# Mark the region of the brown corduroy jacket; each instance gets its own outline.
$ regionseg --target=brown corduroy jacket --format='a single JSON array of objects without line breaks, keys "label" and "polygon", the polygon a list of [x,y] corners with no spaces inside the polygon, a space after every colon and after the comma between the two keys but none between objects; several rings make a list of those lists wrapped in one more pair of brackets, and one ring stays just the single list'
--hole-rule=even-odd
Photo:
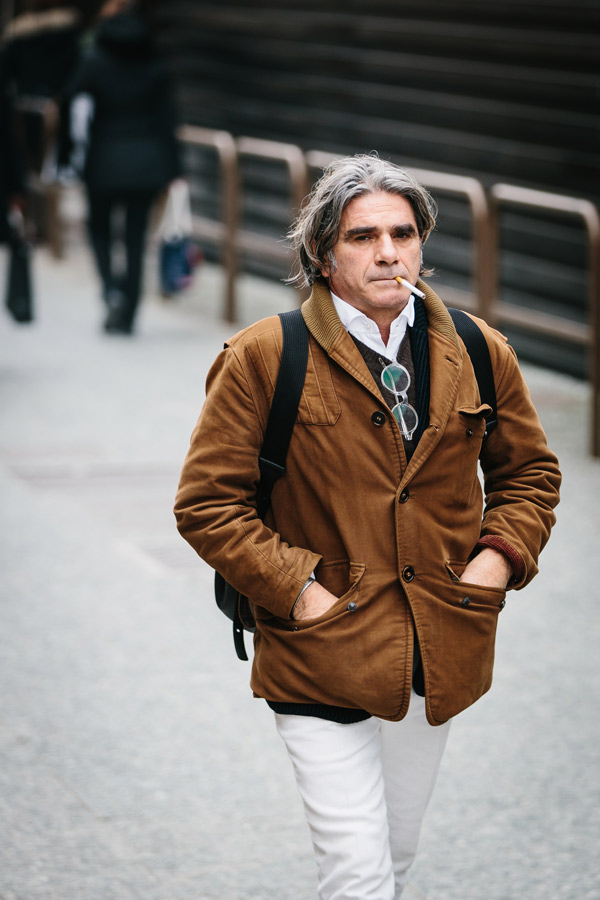
[{"label": "brown corduroy jacket", "polygon": [[[183,469],[175,509],[179,531],[198,553],[251,601],[257,622],[251,684],[255,695],[279,702],[326,704],[361,709],[388,720],[405,716],[410,696],[415,627],[422,654],[428,721],[439,725],[478,699],[491,685],[497,619],[505,600],[505,591],[462,582],[458,578],[481,537],[493,536],[517,564],[518,578],[511,587],[522,588],[537,573],[537,558],[553,525],[560,481],[557,459],[550,451],[513,352],[501,335],[477,319],[489,345],[495,376],[499,425],[485,443],[481,459],[485,490],[484,506],[477,466],[485,427],[485,415],[471,361],[443,303],[423,281],[418,284],[426,293],[430,363],[430,419],[408,466],[399,429],[359,351],[339,320],[328,289],[319,283],[301,309],[311,335],[306,379],[287,459],[287,473],[274,487],[271,508],[264,522],[257,517],[255,505],[259,476],[258,459],[280,361],[281,329],[278,317],[267,318],[238,333],[228,342],[208,374],[206,398]],[[340,599],[324,616],[296,623],[290,616],[295,599],[314,569],[318,581]]]}]

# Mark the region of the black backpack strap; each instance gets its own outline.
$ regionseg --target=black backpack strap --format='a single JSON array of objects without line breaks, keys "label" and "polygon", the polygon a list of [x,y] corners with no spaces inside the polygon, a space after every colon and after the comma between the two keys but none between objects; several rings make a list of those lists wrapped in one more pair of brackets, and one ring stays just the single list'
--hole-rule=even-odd
[{"label": "black backpack strap", "polygon": [[[307,365],[309,340],[308,332],[300,308],[280,314],[283,337],[282,351],[279,370],[259,460],[261,477],[257,500],[257,512],[262,520],[269,507],[274,483],[285,473],[285,462],[304,384]],[[244,625],[240,613],[240,604],[236,601],[234,606],[233,625],[233,638],[238,659],[248,660],[244,642]]]},{"label": "black backpack strap", "polygon": [[295,421],[304,383],[308,357],[308,331],[300,309],[296,309],[279,315],[282,327],[283,339],[281,361],[259,460],[261,479],[257,506],[259,517],[263,518],[269,506],[271,494],[274,484],[285,472],[285,461]]},{"label": "black backpack strap", "polygon": [[493,370],[488,345],[481,330],[470,316],[460,309],[448,308],[456,329],[466,346],[471,359],[477,380],[482,403],[488,404],[491,408],[491,412],[486,418],[485,440],[497,425],[497,404]]}]

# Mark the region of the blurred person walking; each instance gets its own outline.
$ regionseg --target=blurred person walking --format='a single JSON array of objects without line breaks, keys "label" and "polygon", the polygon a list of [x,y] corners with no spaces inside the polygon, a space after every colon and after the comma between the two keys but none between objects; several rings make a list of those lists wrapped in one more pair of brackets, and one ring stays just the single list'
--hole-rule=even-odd
[{"label": "blurred person walking", "polygon": [[7,26],[2,36],[3,45],[6,53],[5,76],[13,80],[17,97],[44,98],[55,98],[64,87],[78,59],[78,44],[80,33],[80,16],[74,7],[46,0],[31,0],[28,11],[17,16]]},{"label": "blurred person walking", "polygon": [[[159,57],[146,22],[133,4],[112,0],[102,6],[92,48],[82,58],[64,95],[66,103],[82,93],[89,96],[92,106],[87,152],[81,174],[87,191],[89,236],[102,285],[103,298],[107,309],[104,331],[114,334],[132,334],[141,293],[144,255],[150,210],[159,193],[181,173],[175,130],[175,115],[166,68]],[[120,210],[123,217],[124,262],[117,259],[116,249],[120,238],[117,216]]]},{"label": "blurred person walking", "polygon": [[46,192],[45,185],[56,179],[62,128],[68,124],[59,122],[57,100],[72,73],[78,58],[78,45],[80,34],[80,17],[75,7],[47,0],[29,0],[26,10],[9,22],[2,35],[0,72],[1,88],[8,104],[2,139],[12,143],[18,153],[28,202],[19,209],[27,218],[27,233],[34,239],[50,238],[53,221],[50,205],[53,201]]},{"label": "blurred person walking", "polygon": [[0,132],[2,136],[0,143],[0,243],[5,243],[10,239],[12,231],[10,223],[12,210],[24,211],[26,194],[27,189],[22,155],[17,145],[12,127],[12,108],[9,81],[7,73],[8,63],[8,56],[5,46],[0,46]]},{"label": "blurred person walking", "polygon": [[7,80],[4,76],[5,52],[0,48],[0,133],[3,137],[0,141],[0,243],[8,246],[7,278],[5,286],[5,304],[15,321],[28,322],[33,318],[32,307],[29,248],[24,235],[24,218],[27,188],[22,156],[15,142],[12,126],[12,108],[7,88]]},{"label": "blurred person walking", "polygon": [[9,92],[13,107],[22,107],[19,113],[25,123],[19,136],[28,168],[39,174],[44,164],[49,137],[56,139],[56,133],[50,136],[46,133],[48,125],[40,112],[43,108],[43,101],[56,100],[64,89],[78,61],[81,24],[80,15],[74,7],[46,0],[30,0],[29,9],[16,17],[8,24],[2,36],[2,47],[3,57],[2,74]]}]

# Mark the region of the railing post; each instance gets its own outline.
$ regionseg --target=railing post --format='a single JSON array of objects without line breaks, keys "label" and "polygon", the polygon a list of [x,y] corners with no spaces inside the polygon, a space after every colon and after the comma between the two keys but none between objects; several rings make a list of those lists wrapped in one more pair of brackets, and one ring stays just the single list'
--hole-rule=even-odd
[{"label": "railing post", "polygon": [[287,253],[281,245],[272,239],[240,230],[241,184],[239,160],[241,156],[249,156],[281,162],[286,166],[290,182],[290,198],[294,213],[300,207],[308,187],[307,167],[304,155],[299,147],[290,144],[245,137],[234,139],[228,132],[202,128],[198,126],[183,125],[177,132],[180,140],[193,146],[207,147],[216,150],[219,159],[221,179],[221,221],[216,223],[198,216],[193,217],[198,234],[217,242],[221,250],[226,282],[224,308],[224,318],[233,323],[237,320],[236,283],[239,267],[239,250],[245,248],[267,257],[280,259]]},{"label": "railing post", "polygon": [[[308,169],[305,155],[297,145],[243,136],[236,141],[239,157],[245,156],[285,163],[290,181],[290,194],[292,217],[298,212],[308,190]],[[260,237],[242,233],[239,237],[238,245],[244,242],[245,238],[252,241],[252,248],[255,249],[261,242]],[[282,255],[279,251],[280,245],[274,245],[268,252],[269,256]],[[302,302],[305,298],[303,288],[298,288],[298,301]]]},{"label": "railing post", "polygon": [[[193,146],[199,146],[214,149],[218,156],[221,183],[220,192],[221,221],[214,230],[215,238],[221,252],[225,278],[224,303],[223,318],[229,322],[235,322],[237,317],[236,286],[238,271],[237,236],[239,225],[239,180],[237,147],[234,139],[228,132],[187,125],[182,125],[177,132],[180,140]],[[195,216],[197,226],[205,223]]]},{"label": "railing post", "polygon": [[462,195],[468,200],[471,216],[473,256],[472,269],[476,313],[490,324],[494,324],[493,291],[493,280],[490,276],[490,263],[492,255],[492,236],[489,204],[482,184],[476,178],[415,168],[409,169],[417,180],[427,188],[451,194]]},{"label": "railing post", "polygon": [[[588,249],[588,326],[581,326],[558,317],[536,312],[535,319],[526,311],[507,303],[497,302],[498,317],[502,320],[522,327],[587,346],[590,354],[589,371],[592,399],[590,448],[593,456],[600,457],[600,216],[594,204],[587,200],[499,183],[491,187],[490,196],[495,207],[494,226],[494,245],[499,248],[499,231],[497,210],[500,204],[528,207],[533,209],[553,211],[582,219],[586,230]],[[499,279],[497,275],[496,286],[498,291]]]}]

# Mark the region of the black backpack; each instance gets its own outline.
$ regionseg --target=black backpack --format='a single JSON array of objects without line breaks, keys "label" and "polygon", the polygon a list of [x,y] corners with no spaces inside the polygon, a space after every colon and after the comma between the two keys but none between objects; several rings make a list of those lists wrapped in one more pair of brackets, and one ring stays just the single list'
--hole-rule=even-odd
[{"label": "black backpack", "polygon": [[[257,513],[262,520],[269,507],[272,490],[276,481],[285,474],[285,461],[304,383],[308,356],[308,331],[299,308],[279,315],[282,326],[283,340],[281,361],[259,461],[261,477],[257,501]],[[482,402],[488,404],[492,411],[486,418],[485,440],[497,424],[496,397],[492,365],[487,343],[480,329],[467,314],[460,310],[450,308],[449,311],[458,333],[465,343],[473,364]],[[215,596],[218,607],[233,623],[233,638],[238,659],[248,660],[244,639],[244,631],[255,632],[255,622],[247,599],[232,587],[219,573],[215,571]]]},{"label": "black backpack", "polygon": [[[272,490],[275,483],[285,472],[285,461],[304,383],[308,356],[308,331],[299,308],[279,315],[282,326],[283,340],[281,361],[259,461],[261,478],[257,498],[257,513],[262,520],[269,507]],[[234,589],[219,573],[215,571],[215,594],[217,605],[225,615],[232,620],[234,643],[238,658],[242,660],[248,660],[244,642],[244,630],[255,631],[255,623],[247,598]]]}]

